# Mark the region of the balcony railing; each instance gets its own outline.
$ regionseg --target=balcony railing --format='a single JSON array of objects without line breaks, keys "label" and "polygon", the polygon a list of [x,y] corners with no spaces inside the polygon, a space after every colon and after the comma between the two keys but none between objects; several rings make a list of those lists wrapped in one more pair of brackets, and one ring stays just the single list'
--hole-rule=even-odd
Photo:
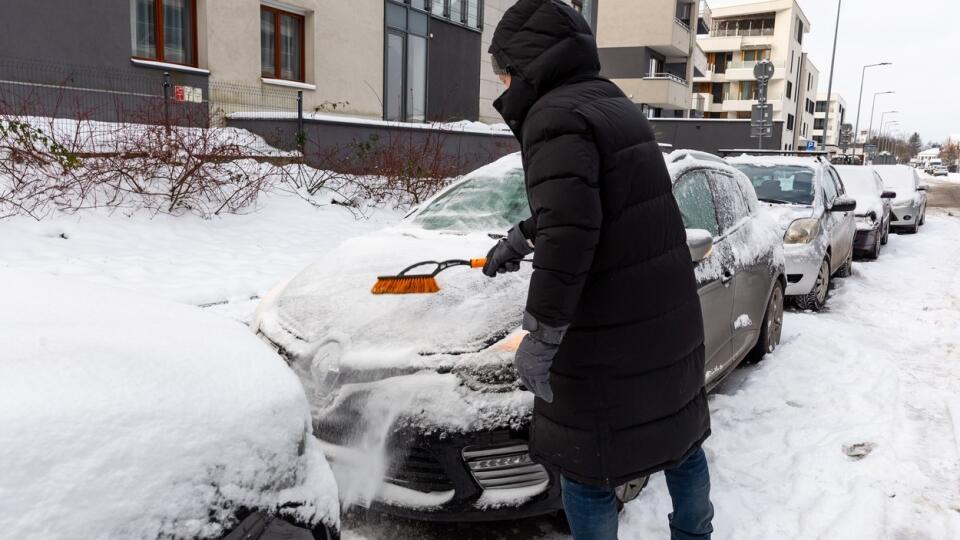
[{"label": "balcony railing", "polygon": [[710,35],[712,37],[727,37],[744,36],[748,37],[753,36],[774,36],[774,28],[770,27],[748,27],[744,28],[728,27],[716,27],[711,30]]},{"label": "balcony railing", "polygon": [[643,80],[671,80],[679,84],[687,86],[687,81],[683,78],[674,74],[670,73],[650,73],[645,76]]},{"label": "balcony railing", "polygon": [[679,25],[684,29],[689,32],[691,30],[690,26],[688,22],[679,18],[675,18],[675,23]]},{"label": "balcony railing", "polygon": [[[755,61],[734,61],[727,63],[726,70],[734,69],[752,69],[761,61],[759,60]],[[785,68],[783,63],[774,63],[774,68],[779,69]]]}]

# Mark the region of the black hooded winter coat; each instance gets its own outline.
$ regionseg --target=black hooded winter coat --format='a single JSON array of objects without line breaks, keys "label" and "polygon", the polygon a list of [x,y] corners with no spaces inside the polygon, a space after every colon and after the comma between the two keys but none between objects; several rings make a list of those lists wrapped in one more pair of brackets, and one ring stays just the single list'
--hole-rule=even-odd
[{"label": "black hooded winter coat", "polygon": [[512,76],[512,86],[494,103],[521,143],[527,193],[533,216],[521,227],[535,245],[534,264],[526,310],[543,323],[570,327],[554,359],[550,379],[555,401],[536,400],[530,448],[534,458],[578,482],[612,488],[636,477],[679,465],[710,434],[709,414],[704,386],[703,324],[693,265],[686,243],[684,226],[673,195],[670,177],[653,131],[639,109],[612,83],[601,76],[596,43],[588,24],[575,10],[557,0],[521,0],[505,13],[493,37],[490,53]]}]

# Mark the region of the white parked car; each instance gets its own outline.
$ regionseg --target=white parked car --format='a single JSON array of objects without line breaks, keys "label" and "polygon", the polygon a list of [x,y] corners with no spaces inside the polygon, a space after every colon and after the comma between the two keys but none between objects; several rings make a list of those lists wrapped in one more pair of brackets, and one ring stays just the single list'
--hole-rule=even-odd
[{"label": "white parked car", "polygon": [[312,432],[307,401],[298,379],[279,356],[238,323],[203,312],[198,308],[145,298],[134,293],[0,268],[0,522],[0,537],[20,540],[83,539],[235,539],[327,538],[337,535],[339,506],[336,483]]},{"label": "white parked car", "polygon": [[854,254],[855,216],[856,200],[847,196],[843,183],[832,165],[824,159],[817,157],[770,155],[744,155],[727,159],[750,179],[758,198],[777,218],[784,243],[788,284],[786,294],[792,297],[797,307],[819,311],[824,307],[828,298],[830,282],[833,276],[846,277],[851,274]]},{"label": "white parked car", "polygon": [[921,183],[920,177],[916,170],[906,165],[881,165],[874,167],[883,179],[886,189],[895,192],[896,196],[891,202],[891,228],[895,231],[904,230],[912,234],[918,232],[920,226],[924,225],[927,205],[927,187]]}]

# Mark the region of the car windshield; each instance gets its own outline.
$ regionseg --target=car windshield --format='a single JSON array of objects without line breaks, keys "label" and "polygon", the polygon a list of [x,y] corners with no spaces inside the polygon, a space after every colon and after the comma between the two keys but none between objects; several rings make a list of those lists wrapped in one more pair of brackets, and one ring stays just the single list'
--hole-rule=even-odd
[{"label": "car windshield", "polygon": [[911,169],[898,166],[884,168],[880,168],[879,173],[884,181],[884,185],[897,193],[898,198],[905,196],[911,196],[915,189],[915,172]]},{"label": "car windshield", "polygon": [[849,195],[858,200],[865,198],[877,199],[880,195],[876,178],[873,172],[869,167],[853,166],[847,166],[837,168],[844,185]]},{"label": "car windshield", "polygon": [[515,168],[501,173],[490,175],[481,174],[470,178],[454,186],[439,196],[417,214],[413,222],[426,229],[441,230],[502,232],[508,229],[514,224],[530,217],[530,210],[525,191],[523,169]]},{"label": "car windshield", "polygon": [[781,165],[769,166],[749,164],[735,164],[735,167],[745,174],[750,180],[754,187],[759,200],[772,203],[812,205],[815,198],[814,182],[815,170],[809,167],[794,165]]}]

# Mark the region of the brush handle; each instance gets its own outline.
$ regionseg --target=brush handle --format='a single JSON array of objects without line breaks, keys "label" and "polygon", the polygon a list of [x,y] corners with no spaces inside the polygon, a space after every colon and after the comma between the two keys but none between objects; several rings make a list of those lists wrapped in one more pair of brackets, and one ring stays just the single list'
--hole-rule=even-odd
[{"label": "brush handle", "polygon": [[486,265],[487,259],[485,258],[478,258],[476,259],[472,259],[470,260],[470,264],[471,268],[482,268]]}]

